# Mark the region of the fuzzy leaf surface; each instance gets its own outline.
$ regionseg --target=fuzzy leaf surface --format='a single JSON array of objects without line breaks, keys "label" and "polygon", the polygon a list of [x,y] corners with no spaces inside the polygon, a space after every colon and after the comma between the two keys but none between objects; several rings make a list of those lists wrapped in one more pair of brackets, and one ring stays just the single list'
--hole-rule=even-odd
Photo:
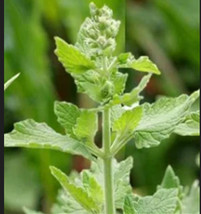
[{"label": "fuzzy leaf surface", "polygon": [[177,126],[174,132],[179,135],[184,136],[199,136],[200,134],[200,113],[198,112],[192,112],[191,114],[186,117],[185,121]]},{"label": "fuzzy leaf surface", "polygon": [[80,155],[90,159],[92,158],[90,154],[84,144],[74,139],[73,139],[67,135],[62,135],[56,132],[46,124],[44,123],[39,123],[34,121],[34,120],[29,119],[24,121],[16,123],[14,126],[14,130],[11,132],[7,134],[5,134],[5,146],[8,147],[15,147],[36,148],[53,149],[68,153]]},{"label": "fuzzy leaf surface", "polygon": [[148,72],[153,73],[158,75],[162,74],[161,73],[156,65],[146,56],[141,56],[139,59],[135,60],[134,59],[130,66],[132,68],[138,71],[144,72]]},{"label": "fuzzy leaf surface", "polygon": [[137,202],[135,200],[134,203],[134,208],[136,209],[137,213],[138,214],[173,214],[176,208],[177,204],[177,198],[178,190],[176,189],[160,189],[152,196],[148,196],[140,198]]},{"label": "fuzzy leaf surface", "polygon": [[195,91],[191,96],[183,95],[176,98],[168,98],[164,97],[156,101],[155,103],[151,104],[146,103],[142,105],[143,109],[143,116],[141,121],[134,134],[135,142],[137,147],[139,148],[155,146],[159,145],[161,141],[169,137],[174,131],[177,126],[184,121],[188,113],[191,106],[199,96],[199,91]]},{"label": "fuzzy leaf surface", "polygon": [[77,106],[74,105],[70,103],[64,102],[60,102],[56,101],[54,106],[54,110],[57,117],[58,122],[62,125],[61,126],[65,128],[66,133],[72,136],[74,136],[73,129],[74,125],[75,126],[77,119],[80,115],[80,111]]},{"label": "fuzzy leaf surface", "polygon": [[76,137],[84,142],[89,142],[89,143],[93,142],[93,139],[97,131],[98,127],[98,121],[96,112],[94,112],[86,110],[82,110],[80,113],[80,115],[77,119],[76,124],[73,129],[74,134]]},{"label": "fuzzy leaf surface", "polygon": [[68,72],[74,74],[81,74],[85,72],[90,69],[93,69],[95,66],[93,62],[83,54],[81,53],[79,49],[74,46],[70,45],[60,38],[58,37],[55,38],[56,44],[56,48],[55,52],[58,57],[59,60],[63,65],[67,71]]},{"label": "fuzzy leaf surface", "polygon": [[86,210],[93,213],[98,213],[100,208],[99,207],[95,202],[93,198],[89,196],[85,189],[74,184],[70,182],[70,181],[67,175],[66,175],[60,170],[54,167],[50,167],[52,175],[55,177],[64,189],[66,191]]},{"label": "fuzzy leaf surface", "polygon": [[135,210],[133,202],[131,197],[127,196],[125,198],[124,205],[124,209],[123,207],[124,213],[125,214],[137,214],[136,210]]},{"label": "fuzzy leaf surface", "polygon": [[133,108],[135,109],[125,111],[114,123],[113,126],[113,131],[117,131],[119,133],[124,133],[129,134],[133,132],[138,125],[142,117],[142,108],[140,107]]}]

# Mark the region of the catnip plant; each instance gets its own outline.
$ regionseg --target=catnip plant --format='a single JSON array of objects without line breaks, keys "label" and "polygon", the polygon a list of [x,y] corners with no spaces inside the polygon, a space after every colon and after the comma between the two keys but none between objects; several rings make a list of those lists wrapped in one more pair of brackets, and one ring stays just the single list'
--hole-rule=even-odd
[{"label": "catnip plant", "polygon": [[[95,4],[91,2],[90,7],[91,18],[86,18],[80,29],[75,45],[68,44],[60,38],[56,37],[56,55],[68,73],[74,78],[78,92],[86,94],[97,103],[97,108],[81,109],[71,103],[55,101],[54,110],[59,123],[65,129],[65,134],[57,133],[45,123],[39,123],[31,119],[16,123],[12,132],[5,134],[5,147],[41,148],[57,150],[75,155],[81,155],[91,161],[91,168],[83,171],[79,174],[75,172],[68,176],[54,166],[50,166],[51,173],[57,180],[61,184],[62,188],[59,192],[57,200],[51,211],[52,214],[177,214],[199,214],[199,188],[197,180],[187,192],[180,183],[171,166],[168,166],[161,184],[157,188],[155,193],[150,196],[141,196],[133,193],[129,180],[129,175],[133,165],[133,159],[129,157],[119,163],[115,158],[116,154],[131,140],[137,149],[146,148],[157,146],[165,139],[174,133],[184,136],[192,136],[199,135],[199,112],[194,110],[192,106],[199,96],[199,90],[189,95],[182,95],[174,98],[162,97],[152,104],[142,102],[143,96],[139,94],[144,90],[153,74],[160,75],[158,67],[145,55],[137,59],[130,53],[125,53],[115,56],[116,39],[121,21],[113,20],[113,11],[105,5],[101,8],[97,8]],[[124,93],[128,74],[119,72],[122,68],[146,73],[138,84],[130,93]],[[97,147],[94,139],[98,129],[98,114],[102,114],[102,148]],[[42,214],[37,212],[24,208],[26,214]]]}]

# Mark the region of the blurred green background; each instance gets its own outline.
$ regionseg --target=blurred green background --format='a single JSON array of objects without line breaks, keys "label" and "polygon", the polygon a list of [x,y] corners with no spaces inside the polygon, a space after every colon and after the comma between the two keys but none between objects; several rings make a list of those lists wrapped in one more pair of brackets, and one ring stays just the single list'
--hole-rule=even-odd
[{"label": "blurred green background", "polygon": [[[88,0],[5,0],[5,27],[4,32],[5,42],[4,46],[5,64],[5,81],[15,74],[21,72],[20,76],[5,93],[5,128],[5,132],[12,131],[13,123],[30,117],[40,122],[44,121],[61,133],[62,131],[53,113],[53,100],[63,100],[75,103],[82,107],[93,105],[85,96],[76,94],[76,89],[72,78],[66,73],[54,54],[55,46],[53,36],[59,36],[71,43],[75,42],[77,32],[81,23],[88,14]],[[200,53],[199,48],[200,43],[199,36],[199,0],[126,0],[126,10],[124,0],[108,0],[106,1],[114,10],[115,18],[123,20],[118,40],[117,52],[124,50],[124,46],[136,56],[147,55],[156,63],[162,72],[161,77],[153,77],[144,93],[145,101],[154,101],[158,95],[176,96],[182,93],[189,93],[199,88]],[[89,163],[81,158],[46,150],[5,149],[5,176],[5,214],[21,214],[23,206],[48,212],[57,192],[59,186],[50,175],[48,165],[54,165],[69,173],[72,168],[79,171],[84,168],[89,166]],[[199,170],[195,162],[195,158],[199,150],[199,137],[179,137],[173,134],[170,139],[163,142],[159,147],[148,149],[136,150],[132,141],[118,156],[119,161],[129,155],[134,156],[134,168],[131,175],[131,182],[135,190],[143,194],[149,194],[153,192],[156,186],[160,182],[167,165],[171,164],[181,179],[183,185],[190,185],[193,180],[199,176]],[[131,90],[140,80],[141,74],[134,72],[130,72],[126,91]],[[97,4],[102,4],[103,0],[96,0]]]}]

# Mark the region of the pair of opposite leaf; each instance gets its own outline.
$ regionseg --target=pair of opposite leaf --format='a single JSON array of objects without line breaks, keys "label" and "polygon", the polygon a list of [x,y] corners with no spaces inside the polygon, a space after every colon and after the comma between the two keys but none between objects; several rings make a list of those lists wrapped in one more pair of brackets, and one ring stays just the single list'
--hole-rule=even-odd
[{"label": "pair of opposite leaf", "polygon": [[[66,69],[75,79],[79,91],[86,93],[93,99],[99,102],[102,106],[96,109],[79,109],[72,104],[64,102],[55,102],[55,112],[59,122],[65,129],[65,135],[57,133],[44,123],[38,123],[33,120],[27,120],[22,122],[16,123],[14,131],[5,135],[5,145],[10,147],[15,146],[56,149],[65,152],[81,155],[87,158],[92,159],[91,153],[96,156],[101,156],[101,152],[99,152],[93,141],[97,130],[97,115],[104,107],[111,108],[112,138],[113,143],[112,150],[115,155],[124,144],[131,139],[135,139],[135,143],[138,148],[149,147],[158,145],[162,140],[168,138],[170,134],[174,132],[179,134],[198,135],[198,117],[199,113],[190,111],[191,106],[199,95],[198,91],[189,96],[183,95],[176,98],[163,98],[152,104],[146,103],[139,105],[141,98],[140,94],[146,86],[151,77],[152,73],[160,74],[158,68],[146,57],[141,57],[137,60],[129,53],[120,54],[118,57],[112,55],[116,45],[115,40],[119,27],[119,22],[112,19],[112,11],[106,6],[100,9],[96,8],[94,4],[90,4],[91,18],[87,18],[81,27],[78,37],[76,45],[69,45],[60,38],[56,38],[56,54]],[[133,89],[130,93],[123,93],[127,74],[123,74],[118,71],[118,68],[133,68],[145,72],[151,72],[144,76],[137,87]],[[107,43],[108,39],[112,39],[110,43]],[[125,109],[126,105],[131,109]]]},{"label": "pair of opposite leaf", "polygon": [[[173,133],[184,135],[199,135],[199,121],[198,117],[199,113],[191,110],[191,106],[199,96],[199,90],[189,96],[183,95],[176,98],[161,98],[152,104],[146,103],[139,105],[141,98],[140,94],[146,86],[150,79],[153,73],[160,74],[160,72],[155,64],[150,61],[148,57],[140,57],[137,61],[131,53],[124,53],[117,56],[112,56],[116,45],[115,40],[119,27],[119,22],[112,19],[112,11],[106,6],[100,9],[96,8],[94,4],[90,4],[91,18],[87,18],[81,28],[75,46],[68,44],[58,37],[56,39],[56,53],[60,61],[69,73],[73,76],[79,92],[88,94],[92,99],[102,105],[96,109],[79,109],[72,104],[64,102],[55,102],[55,111],[59,123],[64,127],[65,131],[64,135],[58,133],[44,123],[38,123],[33,120],[28,120],[21,122],[15,124],[14,130],[10,133],[5,135],[5,145],[9,147],[14,147],[45,148],[54,149],[73,154],[82,155],[89,159],[94,160],[93,155],[101,157],[101,152],[94,143],[94,137],[97,130],[97,114],[105,108],[110,108],[111,120],[112,142],[111,151],[114,156],[129,140],[134,139],[137,148],[145,148],[156,146],[163,140],[167,138]],[[86,191],[83,187],[77,187],[70,182],[68,178],[62,172],[55,168],[51,168],[52,173],[67,191],[81,206],[88,213],[100,213],[101,209]],[[150,73],[143,77],[138,86],[129,93],[123,93],[128,75],[119,72],[118,68],[129,68]],[[140,214],[142,207],[151,201],[159,198],[168,198],[168,194],[171,200],[176,197],[177,190],[160,190],[153,198],[135,199],[131,204],[129,209],[134,210],[131,214],[134,213]],[[124,210],[125,214],[129,213],[125,205]],[[163,214],[160,210],[153,214]],[[124,203],[130,203],[129,197]],[[174,202],[172,207],[167,209],[174,210]],[[98,183],[94,180],[94,184],[98,187]],[[121,189],[122,185],[119,184],[117,188]],[[81,208],[81,214],[85,213]],[[123,210],[122,206],[122,199],[120,203]]]},{"label": "pair of opposite leaf", "polygon": [[[190,190],[185,188],[180,184],[180,180],[175,174],[172,168],[168,166],[162,181],[153,195],[147,196],[140,196],[133,193],[129,178],[131,170],[133,166],[133,162],[131,156],[125,160],[119,163],[113,160],[115,194],[115,206],[118,214],[195,214],[199,214],[199,190],[198,181],[194,182]],[[103,167],[102,160],[97,161],[92,163],[91,169],[83,171],[80,175],[76,173],[69,177],[54,167],[51,167],[51,172],[61,184],[64,190],[60,190],[57,201],[52,208],[51,214],[102,214],[103,212],[104,199],[103,188],[103,179],[102,175]],[[25,209],[25,214],[38,214],[40,213]]]}]

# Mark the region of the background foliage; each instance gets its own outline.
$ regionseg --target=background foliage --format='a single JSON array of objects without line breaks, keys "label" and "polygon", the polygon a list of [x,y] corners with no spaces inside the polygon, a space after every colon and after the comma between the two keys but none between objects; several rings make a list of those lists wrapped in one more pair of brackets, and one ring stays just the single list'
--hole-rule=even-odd
[{"label": "background foliage", "polygon": [[[80,106],[85,107],[93,104],[85,96],[77,95],[75,86],[70,76],[64,70],[53,53],[55,46],[53,37],[57,35],[69,42],[74,42],[80,25],[88,13],[88,1],[76,0],[72,1],[60,0],[5,0],[5,29],[4,33],[5,39],[5,81],[16,73],[21,72],[20,78],[5,92],[5,132],[10,131],[14,122],[27,118],[33,118],[39,122],[45,121],[51,126],[60,131],[53,112],[53,100],[64,100],[75,103]],[[152,101],[157,99],[157,95],[177,96],[181,93],[189,93],[199,88],[199,72],[200,68],[199,59],[199,0],[152,0],[126,0],[126,18],[118,38],[118,51],[122,50],[126,40],[126,49],[133,52],[135,56],[148,55],[158,66],[162,72],[161,77],[153,77],[144,94],[147,100]],[[55,198],[58,186],[50,174],[48,165],[54,165],[68,173],[72,167],[78,171],[89,166],[88,162],[78,157],[67,156],[58,152],[42,151],[15,149],[5,149],[5,214],[23,213],[21,207],[25,206],[35,209],[40,208],[45,211],[49,210],[50,205]],[[167,165],[171,164],[181,179],[182,184],[189,186],[198,175],[198,169],[195,163],[195,158],[198,152],[199,142],[199,137],[180,137],[173,134],[168,141],[155,148],[136,150],[131,142],[118,156],[119,160],[130,155],[134,157],[134,168],[131,175],[131,181],[134,189],[142,194],[152,193],[156,186],[161,180]],[[115,1],[111,0],[107,3],[115,10],[115,17],[121,20],[124,15],[124,1]],[[141,75],[133,72],[133,75],[129,77],[128,90],[138,83]],[[96,0],[97,4],[102,4],[103,0]],[[123,32],[126,26],[126,39]]]}]

